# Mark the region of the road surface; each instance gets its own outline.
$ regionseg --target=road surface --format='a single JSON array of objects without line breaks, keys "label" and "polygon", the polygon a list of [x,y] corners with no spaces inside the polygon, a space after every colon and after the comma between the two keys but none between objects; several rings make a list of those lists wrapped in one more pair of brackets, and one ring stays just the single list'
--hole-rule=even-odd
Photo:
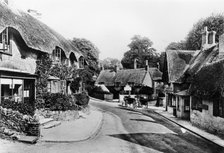
[{"label": "road surface", "polygon": [[191,133],[187,131],[183,131],[180,127],[158,115],[150,111],[147,116],[141,114],[141,113],[130,110],[120,106],[116,103],[111,103],[99,101],[91,100],[90,104],[92,109],[98,109],[103,112],[103,119],[101,128],[97,134],[88,140],[82,142],[64,143],[52,143],[40,142],[34,145],[25,144],[17,142],[13,143],[5,141],[1,142],[0,149],[1,153],[4,152],[27,153],[157,153],[161,152],[168,153],[220,153],[224,152],[224,148],[222,148],[214,144],[202,139]]}]

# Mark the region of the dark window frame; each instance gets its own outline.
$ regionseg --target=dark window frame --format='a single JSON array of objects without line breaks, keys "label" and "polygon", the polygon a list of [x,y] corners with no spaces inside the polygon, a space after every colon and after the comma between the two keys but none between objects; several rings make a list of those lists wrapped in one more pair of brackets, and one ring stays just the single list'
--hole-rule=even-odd
[{"label": "dark window frame", "polygon": [[191,109],[193,110],[197,110],[201,112],[202,112],[202,99],[194,96],[192,96],[192,102]]},{"label": "dark window frame", "polygon": [[12,49],[10,41],[9,32],[8,28],[7,28],[3,30],[1,34],[0,32],[0,42],[2,45],[2,47],[0,47],[0,53],[8,55],[12,55]]}]

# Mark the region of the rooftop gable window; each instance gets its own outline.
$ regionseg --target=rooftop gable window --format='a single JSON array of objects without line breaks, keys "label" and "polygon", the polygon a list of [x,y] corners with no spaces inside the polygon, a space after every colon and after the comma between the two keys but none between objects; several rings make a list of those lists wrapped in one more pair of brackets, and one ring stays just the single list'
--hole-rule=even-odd
[{"label": "rooftop gable window", "polygon": [[3,33],[0,33],[0,52],[2,53],[11,55],[12,54],[10,44],[9,35],[8,28],[6,28],[6,29],[1,32]]},{"label": "rooftop gable window", "polygon": [[63,50],[58,47],[56,47],[53,51],[52,55],[52,59],[53,63],[61,63],[61,59],[62,55],[61,57],[62,54],[61,53],[62,51]]},{"label": "rooftop gable window", "polygon": [[84,57],[81,56],[79,59],[79,67],[80,69],[84,68]]}]

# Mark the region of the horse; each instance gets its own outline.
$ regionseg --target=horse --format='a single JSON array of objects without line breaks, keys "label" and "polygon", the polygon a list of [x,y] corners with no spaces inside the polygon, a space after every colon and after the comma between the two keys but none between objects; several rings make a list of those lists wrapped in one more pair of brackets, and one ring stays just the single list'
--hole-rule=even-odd
[{"label": "horse", "polygon": [[125,106],[131,105],[132,103],[134,109],[135,108],[137,107],[137,103],[135,98],[131,98],[130,96],[125,96],[124,98]]}]

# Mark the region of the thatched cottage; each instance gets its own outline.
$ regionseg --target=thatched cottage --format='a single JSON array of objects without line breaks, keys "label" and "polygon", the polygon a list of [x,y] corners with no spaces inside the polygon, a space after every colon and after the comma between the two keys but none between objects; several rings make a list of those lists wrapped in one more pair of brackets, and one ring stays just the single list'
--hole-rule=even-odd
[{"label": "thatched cottage", "polygon": [[190,114],[189,109],[190,103],[189,98],[190,100],[190,97],[186,91],[189,87],[189,82],[179,78],[184,74],[185,67],[186,68],[188,64],[189,66],[190,61],[193,57],[197,55],[198,51],[180,50],[167,50],[166,53],[166,59],[165,59],[167,63],[167,70],[168,74],[164,74],[164,75],[168,75],[168,81],[170,85],[169,90],[166,94],[166,107],[167,111],[175,116],[177,116],[183,118],[189,118]]},{"label": "thatched cottage", "polygon": [[96,81],[96,84],[103,84],[108,88],[110,92],[114,94],[114,98],[122,100],[124,95],[129,94],[129,91],[124,90],[127,85],[132,87],[130,93],[133,97],[137,94],[143,94],[147,96],[147,98],[154,98],[152,97],[156,92],[156,87],[157,83],[161,81],[162,77],[162,73],[156,68],[149,68],[147,65],[146,68],[125,69],[121,70],[111,71],[113,70],[102,70],[99,75]]},{"label": "thatched cottage", "polygon": [[[79,68],[83,68],[84,64],[84,58],[77,48],[74,47],[71,42],[55,31],[29,14],[11,7],[5,3],[1,1],[0,4],[0,90],[1,88],[0,97],[0,104],[2,100],[9,99],[21,102],[27,101],[33,104],[35,97],[35,77],[36,61],[40,55],[44,54],[48,54],[51,56],[54,63],[65,63],[69,66],[75,65]],[[53,77],[50,77],[51,82]]]},{"label": "thatched cottage", "polygon": [[[183,68],[182,74],[177,77],[173,82],[175,84],[180,83],[182,87],[180,91],[174,91],[179,89],[174,87],[171,94],[177,97],[171,100],[171,96],[167,95],[168,106],[169,108],[169,103],[174,103],[176,112],[175,114],[177,117],[189,119],[194,124],[213,132],[217,132],[223,134],[224,130],[224,121],[223,117],[224,117],[223,111],[224,113],[223,96],[224,98],[223,89],[223,84],[224,72],[223,74],[224,62],[223,58],[224,52],[224,35],[220,36],[218,45],[215,41],[216,34],[214,31],[208,32],[206,27],[202,37],[202,48],[200,51],[196,51],[188,62]],[[170,66],[169,68],[169,63],[173,62],[167,59],[168,69],[176,68]],[[181,100],[180,96],[187,98],[187,100]],[[172,74],[173,73],[169,72],[170,79]],[[188,111],[187,117],[185,111]],[[184,86],[185,83],[188,86]],[[185,106],[187,101],[187,107]]]}]

